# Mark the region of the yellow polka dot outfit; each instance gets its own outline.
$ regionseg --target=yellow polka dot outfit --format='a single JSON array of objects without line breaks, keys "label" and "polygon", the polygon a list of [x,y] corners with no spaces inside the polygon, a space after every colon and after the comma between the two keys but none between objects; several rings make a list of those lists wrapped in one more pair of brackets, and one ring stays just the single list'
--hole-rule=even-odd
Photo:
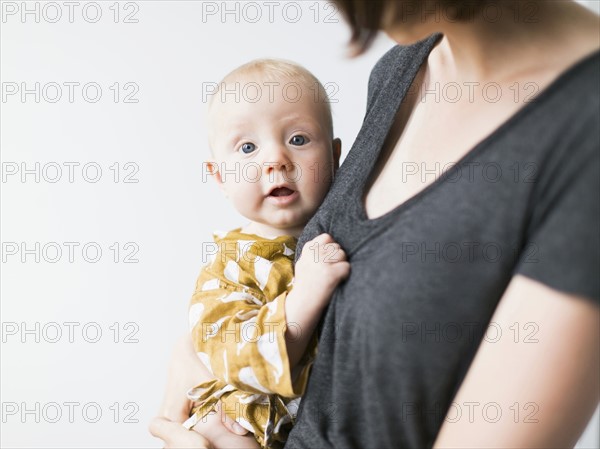
[{"label": "yellow polka dot outfit", "polygon": [[294,422],[301,395],[304,391],[312,362],[316,353],[316,336],[312,337],[311,342],[302,359],[291,373],[285,339],[286,321],[284,303],[293,283],[293,262],[297,240],[291,236],[281,236],[270,239],[251,234],[242,233],[239,228],[223,235],[214,234],[215,248],[214,257],[200,272],[189,310],[190,326],[195,349],[202,362],[216,378],[192,388],[188,395],[197,405],[184,425],[190,429],[219,403],[226,414],[255,435],[259,444],[266,448],[282,447]]}]

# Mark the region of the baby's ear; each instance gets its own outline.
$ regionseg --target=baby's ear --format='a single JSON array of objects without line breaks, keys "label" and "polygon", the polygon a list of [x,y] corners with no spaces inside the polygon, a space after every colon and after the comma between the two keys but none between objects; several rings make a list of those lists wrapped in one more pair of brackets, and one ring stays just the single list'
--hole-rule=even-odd
[{"label": "baby's ear", "polygon": [[340,161],[342,144],[341,139],[337,138],[336,138],[332,141],[333,157],[334,173],[338,170]]},{"label": "baby's ear", "polygon": [[223,189],[223,184],[221,176],[219,170],[219,164],[214,160],[208,160],[203,163],[203,182],[206,178],[206,175],[209,175],[213,177],[221,189]]}]

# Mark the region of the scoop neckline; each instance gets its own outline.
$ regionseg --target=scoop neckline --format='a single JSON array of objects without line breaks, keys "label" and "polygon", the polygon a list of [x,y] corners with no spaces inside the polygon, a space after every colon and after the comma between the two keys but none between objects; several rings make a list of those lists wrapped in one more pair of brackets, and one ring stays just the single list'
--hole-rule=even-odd
[{"label": "scoop neckline", "polygon": [[[564,70],[531,100],[512,114],[490,133],[467,151],[454,165],[444,172],[436,179],[418,192],[379,217],[369,218],[366,211],[364,200],[366,194],[365,190],[371,174],[381,154],[383,144],[394,122],[393,118],[383,132],[383,138],[382,143],[376,151],[373,158],[369,159],[366,174],[362,178],[361,185],[354,192],[354,202],[357,207],[357,215],[359,223],[369,225],[376,225],[387,221],[403,212],[435,190],[472,159],[491,146],[493,142],[502,136],[517,122],[524,116],[529,114],[552,96],[560,87],[569,81],[581,70],[600,56],[600,48],[578,60]],[[426,46],[426,51],[410,79],[411,87],[416,76],[440,38],[444,36],[440,34],[435,34],[422,43]],[[401,72],[396,72],[393,79],[393,90],[398,88],[403,84]],[[396,114],[409,90],[408,88],[393,107]]]}]

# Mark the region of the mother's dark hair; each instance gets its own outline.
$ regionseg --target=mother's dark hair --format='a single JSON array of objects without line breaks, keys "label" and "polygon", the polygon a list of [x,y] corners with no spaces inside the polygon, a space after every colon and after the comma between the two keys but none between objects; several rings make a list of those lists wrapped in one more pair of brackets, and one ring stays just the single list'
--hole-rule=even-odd
[{"label": "mother's dark hair", "polygon": [[431,14],[432,8],[440,8],[446,17],[456,21],[463,21],[473,17],[474,13],[482,8],[491,0],[331,0],[339,9],[351,28],[351,36],[350,45],[353,51],[353,55],[361,54],[369,48],[378,32],[386,26],[386,21],[401,22],[410,20],[408,16],[420,15],[422,18],[427,13]]}]

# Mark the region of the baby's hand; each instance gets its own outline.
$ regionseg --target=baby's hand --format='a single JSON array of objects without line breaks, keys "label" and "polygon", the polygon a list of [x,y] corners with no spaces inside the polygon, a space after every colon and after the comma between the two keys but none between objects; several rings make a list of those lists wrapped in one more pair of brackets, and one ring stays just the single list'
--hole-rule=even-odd
[{"label": "baby's hand", "polygon": [[346,259],[346,254],[330,235],[322,234],[306,243],[298,260],[295,267],[295,278],[293,287],[286,299],[285,303],[286,323],[286,343],[291,368],[295,367],[302,357],[314,332],[320,316],[330,300],[334,290],[341,281],[347,278],[350,272],[350,265]]},{"label": "baby's hand", "polygon": [[328,301],[337,285],[343,280],[347,278],[350,272],[350,265],[347,261],[345,253],[338,243],[337,244],[329,234],[321,234],[304,245],[301,255],[295,267],[295,275],[294,290],[303,292],[307,298],[324,303]]}]

